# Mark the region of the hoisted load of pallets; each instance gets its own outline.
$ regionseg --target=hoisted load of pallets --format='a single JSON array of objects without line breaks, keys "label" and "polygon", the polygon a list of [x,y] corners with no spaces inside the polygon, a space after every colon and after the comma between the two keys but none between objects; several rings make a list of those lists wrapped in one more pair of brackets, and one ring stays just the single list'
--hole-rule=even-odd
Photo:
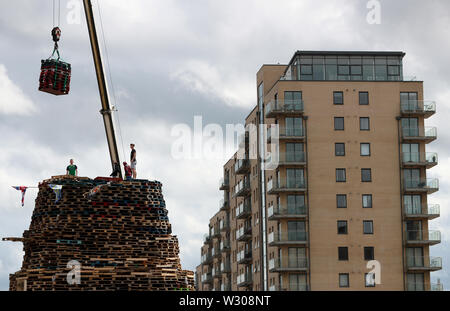
[{"label": "hoisted load of pallets", "polygon": [[[68,94],[70,89],[71,71],[71,65],[68,63],[61,60],[60,61],[60,57],[58,43],[61,35],[61,31],[58,26],[52,29],[52,36],[55,43],[53,52],[51,56],[47,59],[41,61],[41,71],[39,81],[39,90],[45,92],[50,93],[56,95],[64,95]],[[57,58],[54,58],[56,52]]]}]

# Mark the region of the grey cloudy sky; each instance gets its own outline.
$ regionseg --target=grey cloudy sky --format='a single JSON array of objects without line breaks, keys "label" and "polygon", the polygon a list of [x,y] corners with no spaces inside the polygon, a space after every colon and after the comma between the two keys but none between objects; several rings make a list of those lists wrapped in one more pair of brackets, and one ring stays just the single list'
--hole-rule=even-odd
[{"label": "grey cloudy sky", "polygon": [[[428,151],[439,152],[439,165],[428,171],[428,176],[440,178],[440,191],[429,198],[430,203],[441,204],[441,218],[430,222],[430,228],[442,230],[442,244],[431,247],[433,256],[443,256],[444,270],[432,273],[434,281],[439,277],[449,289],[450,252],[448,247],[450,234],[449,191],[450,153],[449,149],[450,129],[447,111],[450,88],[448,77],[450,70],[450,2],[446,0],[381,0],[381,22],[378,26],[367,23],[367,0],[280,0],[230,0],[226,1],[210,0],[100,0],[124,142],[135,142],[139,153],[138,177],[161,180],[174,233],[179,237],[183,268],[194,269],[200,260],[200,247],[210,217],[217,211],[221,194],[217,189],[223,163],[232,155],[230,151],[210,159],[174,160],[170,155],[172,143],[171,128],[178,123],[192,124],[195,115],[202,115],[204,123],[240,123],[256,104],[256,72],[264,63],[287,63],[296,50],[400,50],[405,52],[404,74],[424,81],[426,99],[437,101],[437,114],[427,121],[427,125],[438,127],[438,140],[428,146]],[[62,174],[69,158],[74,157],[82,176],[95,177],[110,174],[110,166],[103,125],[99,112],[100,106],[84,14],[80,24],[67,24],[69,0],[61,0],[62,57],[73,65],[70,96],[56,97],[37,91],[40,60],[51,54],[52,0],[3,0],[0,5],[0,169],[0,236],[20,236],[29,224],[36,194],[32,188],[28,191],[24,208],[20,208],[20,194],[10,185],[33,185],[53,175]],[[8,275],[20,269],[23,252],[21,243],[0,242],[0,290],[8,289]]]}]

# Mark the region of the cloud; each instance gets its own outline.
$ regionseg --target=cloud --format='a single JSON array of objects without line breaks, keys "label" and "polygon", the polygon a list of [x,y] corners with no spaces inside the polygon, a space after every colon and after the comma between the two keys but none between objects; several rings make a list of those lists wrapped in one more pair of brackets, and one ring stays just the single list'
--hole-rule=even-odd
[{"label": "cloud", "polygon": [[26,94],[22,91],[20,87],[13,82],[8,76],[7,71],[5,65],[0,64],[0,95],[1,93],[0,102],[0,114],[11,115],[29,115],[36,111],[35,107],[33,103]]}]

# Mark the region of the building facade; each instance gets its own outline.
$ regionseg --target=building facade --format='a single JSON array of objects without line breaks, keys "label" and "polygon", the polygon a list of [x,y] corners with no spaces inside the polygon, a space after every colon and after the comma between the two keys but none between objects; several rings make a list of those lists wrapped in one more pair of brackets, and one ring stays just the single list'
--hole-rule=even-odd
[{"label": "building facade", "polygon": [[224,166],[224,176],[219,189],[225,194],[217,213],[210,219],[209,230],[201,250],[201,263],[196,270],[197,290],[287,290],[291,291],[324,290],[441,290],[443,285],[431,283],[430,272],[441,269],[442,258],[430,256],[430,246],[440,243],[440,232],[429,228],[429,221],[440,216],[439,206],[428,201],[428,196],[438,190],[438,180],[427,177],[427,169],[437,165],[437,153],[427,152],[426,145],[437,138],[436,128],[425,126],[425,120],[436,112],[435,102],[424,100],[423,81],[409,81],[403,77],[403,52],[350,52],[296,51],[288,65],[263,65],[257,74],[257,104],[245,121],[247,130],[240,143],[240,149]]}]

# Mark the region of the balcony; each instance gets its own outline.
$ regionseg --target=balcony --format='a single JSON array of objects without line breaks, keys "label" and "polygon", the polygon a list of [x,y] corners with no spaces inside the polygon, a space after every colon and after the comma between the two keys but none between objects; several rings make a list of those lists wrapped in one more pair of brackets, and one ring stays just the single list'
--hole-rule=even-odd
[{"label": "balcony", "polygon": [[237,263],[240,264],[248,264],[252,262],[252,251],[250,250],[246,251],[242,250],[236,254]]},{"label": "balcony", "polygon": [[269,246],[278,246],[285,245],[294,246],[292,245],[306,246],[307,244],[308,235],[307,232],[303,231],[294,231],[290,232],[273,232],[269,233],[268,238]]},{"label": "balcony", "polygon": [[242,242],[247,241],[252,239],[252,230],[250,225],[246,225],[244,226],[243,226],[237,230],[236,231],[236,240],[240,241]]},{"label": "balcony", "polygon": [[431,220],[436,218],[440,216],[440,205],[438,204],[428,204],[430,205],[417,206],[419,207],[411,206],[405,206],[404,209],[404,214],[405,218],[412,219],[426,219]]},{"label": "balcony", "polygon": [[404,180],[404,191],[406,192],[419,193],[424,193],[431,194],[439,190],[439,180],[435,178],[434,179],[430,179],[410,180]]},{"label": "balcony", "polygon": [[221,199],[219,205],[221,211],[225,211],[229,209],[229,201],[227,200]]},{"label": "balcony", "polygon": [[221,234],[220,230],[218,225],[214,226],[214,227],[211,233],[211,237],[214,239],[215,238],[220,238]]},{"label": "balcony", "polygon": [[231,291],[231,284],[229,283],[222,283],[220,289],[222,291]]},{"label": "balcony", "polygon": [[205,234],[204,237],[204,244],[210,244],[212,242],[212,238],[209,234]]},{"label": "balcony", "polygon": [[270,153],[265,161],[268,165],[273,165],[273,168],[282,167],[280,166],[298,167],[302,167],[306,165],[306,156],[305,152],[272,152],[274,153]]},{"label": "balcony", "polygon": [[402,137],[404,141],[419,142],[423,142],[428,143],[434,141],[437,137],[437,128],[435,127],[416,127],[414,128],[402,128]]},{"label": "balcony", "polygon": [[402,152],[402,161],[403,167],[407,168],[412,167],[422,167],[431,168],[438,164],[438,158],[437,153],[431,152],[423,153],[425,152],[419,153],[404,152],[403,154]]},{"label": "balcony", "polygon": [[[281,142],[281,140],[294,141],[303,141],[305,138],[305,133],[304,128],[299,128],[301,127],[295,128],[287,128],[283,126],[278,126],[278,138]],[[272,139],[272,138],[276,139],[277,131],[276,132],[276,127],[269,127],[267,133],[267,142],[270,143]]]},{"label": "balcony", "polygon": [[226,241],[221,241],[220,244],[220,251],[223,252],[229,252],[231,250],[230,241],[228,240],[224,240]]},{"label": "balcony", "polygon": [[270,196],[270,194],[291,193],[302,193],[306,192],[306,181],[302,180],[281,180],[283,181],[279,182],[276,180],[272,179],[267,182],[267,192]]},{"label": "balcony", "polygon": [[415,256],[407,256],[406,259],[406,265],[408,270],[411,271],[437,271],[442,269],[442,258],[440,257]]},{"label": "balcony", "polygon": [[237,160],[234,167],[235,171],[235,174],[238,175],[248,174],[250,171],[250,163],[249,159],[237,159]]},{"label": "balcony", "polygon": [[220,258],[221,256],[221,252],[218,246],[216,246],[212,248],[212,252],[211,253],[213,258]]},{"label": "balcony", "polygon": [[244,148],[248,147],[249,143],[249,133],[247,130],[246,132],[240,135],[238,139],[239,146],[240,148]]},{"label": "balcony", "polygon": [[251,194],[250,183],[248,179],[244,179],[240,181],[236,186],[234,197],[245,197]]},{"label": "balcony", "polygon": [[268,118],[274,118],[280,115],[286,116],[303,114],[304,110],[304,104],[302,100],[272,100],[265,106],[265,116]]},{"label": "balcony", "polygon": [[219,228],[221,232],[225,232],[229,230],[230,226],[229,225],[229,220],[227,219],[223,219],[219,221]]},{"label": "balcony", "polygon": [[307,216],[307,212],[306,207],[305,205],[299,206],[286,206],[280,205],[282,206],[270,206],[268,209],[268,218],[269,220],[290,219],[305,219]]},{"label": "balcony", "polygon": [[226,179],[222,178],[221,177],[219,190],[229,190],[229,180],[227,177]]},{"label": "balcony", "polygon": [[210,283],[210,285],[213,281],[213,279],[212,272],[206,272],[208,273],[203,273],[201,277],[202,284],[203,283],[208,283],[206,284]]},{"label": "balcony", "polygon": [[226,274],[231,273],[231,266],[230,262],[225,262],[227,263],[222,262],[220,268],[221,273]]},{"label": "balcony", "polygon": [[407,291],[444,291],[443,284],[437,283],[419,283],[407,282]]},{"label": "balcony", "polygon": [[306,272],[308,269],[308,263],[307,258],[287,258],[283,260],[284,259],[275,258],[277,259],[273,258],[269,260],[269,271],[272,272]]},{"label": "balcony", "polygon": [[432,115],[436,112],[436,102],[434,101],[412,100],[409,100],[401,102],[401,113],[404,115],[422,115],[426,118],[430,117]]},{"label": "balcony", "polygon": [[235,210],[237,219],[244,219],[249,217],[250,215],[251,217],[251,207],[249,202],[247,201],[245,201],[238,205],[238,206]]},{"label": "balcony", "polygon": [[216,268],[212,270],[212,277],[216,279],[221,279],[222,277],[222,275],[219,268]]},{"label": "balcony", "polygon": [[208,254],[203,254],[201,258],[201,260],[202,264],[203,264],[207,265],[212,263],[213,259],[212,255],[210,254],[212,253],[206,253]]},{"label": "balcony", "polygon": [[432,245],[439,244],[441,241],[441,235],[440,231],[436,230],[429,230],[427,236],[423,231],[415,230],[408,230],[404,233],[406,233],[406,243],[408,246],[413,245],[423,246],[424,245]]},{"label": "balcony", "polygon": [[250,273],[243,273],[237,276],[237,286],[240,287],[246,287],[251,286],[253,282],[252,279],[252,274]]},{"label": "balcony", "polygon": [[269,289],[269,291],[308,291],[308,285],[306,284],[300,283],[302,284],[297,284],[293,283],[295,284],[289,284],[289,286],[287,287],[276,285],[271,286]]}]

